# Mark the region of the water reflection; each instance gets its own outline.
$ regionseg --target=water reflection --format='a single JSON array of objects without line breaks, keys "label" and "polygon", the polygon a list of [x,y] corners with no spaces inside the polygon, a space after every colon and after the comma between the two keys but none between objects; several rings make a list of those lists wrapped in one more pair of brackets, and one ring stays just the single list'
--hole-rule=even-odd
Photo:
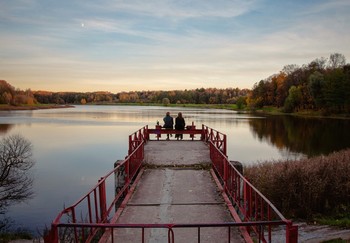
[{"label": "water reflection", "polygon": [[28,228],[35,233],[49,225],[59,211],[63,209],[64,205],[69,205],[90,189],[102,175],[111,170],[115,161],[124,158],[128,150],[128,136],[146,124],[154,128],[157,120],[161,122],[167,110],[175,117],[178,112],[182,112],[187,124],[194,122],[198,128],[205,124],[227,135],[228,143],[228,155],[230,160],[236,160],[246,164],[263,160],[278,159],[283,159],[305,155],[309,156],[324,154],[350,146],[349,120],[310,119],[280,116],[263,117],[259,115],[245,114],[238,114],[234,111],[197,109],[176,107],[126,106],[78,106],[74,108],[28,111],[0,112],[0,138],[13,133],[22,135],[30,140],[33,144],[33,155],[36,162],[34,170],[35,181],[34,188],[36,196],[25,204],[17,205],[11,208],[10,216],[16,221],[18,227]]},{"label": "water reflection", "polygon": [[249,122],[251,129],[255,136],[262,142],[267,142],[276,147],[282,150],[288,150],[292,152],[301,153],[309,157],[323,154],[324,155],[329,154],[329,153],[350,147],[350,121],[341,119],[327,119],[305,118],[286,116],[270,116],[265,119],[251,119]]},{"label": "water reflection", "polygon": [[13,127],[15,125],[11,124],[0,124],[0,134],[5,134],[9,132]]}]

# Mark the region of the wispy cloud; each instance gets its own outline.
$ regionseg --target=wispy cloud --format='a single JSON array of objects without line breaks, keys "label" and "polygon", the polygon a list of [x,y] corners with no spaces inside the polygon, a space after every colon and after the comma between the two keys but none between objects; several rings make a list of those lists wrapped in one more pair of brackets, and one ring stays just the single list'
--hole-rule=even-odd
[{"label": "wispy cloud", "polygon": [[129,1],[125,1],[121,0],[112,2],[108,1],[103,1],[99,3],[97,7],[103,8],[107,11],[118,11],[134,15],[138,15],[139,14],[147,16],[165,17],[182,18],[218,17],[234,17],[245,13],[255,7],[259,0],[246,0],[248,1],[233,0],[229,1],[225,0],[210,1],[212,0],[194,0],[190,1],[178,0],[157,0],[145,1],[141,0]]}]

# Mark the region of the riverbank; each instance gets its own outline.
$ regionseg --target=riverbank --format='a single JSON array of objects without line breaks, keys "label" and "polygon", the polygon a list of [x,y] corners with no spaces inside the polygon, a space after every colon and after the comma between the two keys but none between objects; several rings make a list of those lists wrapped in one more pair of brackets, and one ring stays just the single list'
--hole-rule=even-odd
[{"label": "riverbank", "polygon": [[235,104],[171,104],[151,103],[142,103],[144,102],[136,103],[118,103],[104,102],[101,102],[97,103],[90,103],[85,105],[109,105],[114,106],[112,105],[125,106],[152,106],[171,107],[182,107],[189,108],[208,109],[220,109],[237,110],[238,112],[237,105]]},{"label": "riverbank", "polygon": [[86,105],[103,105],[138,106],[151,106],[174,107],[194,108],[203,109],[220,109],[231,110],[235,111],[239,113],[248,113],[264,115],[276,115],[297,116],[301,117],[324,118],[346,119],[350,119],[350,114],[326,114],[322,111],[307,110],[303,110],[296,112],[289,113],[283,112],[282,108],[273,107],[269,106],[254,110],[249,109],[246,107],[239,109],[236,104],[171,104],[149,103],[119,103],[101,102],[99,103],[91,103]]},{"label": "riverbank", "polygon": [[74,106],[72,105],[64,105],[46,104],[27,105],[20,105],[16,106],[10,105],[5,105],[1,104],[0,107],[0,111],[6,111],[25,110],[34,110],[45,109],[49,109],[68,108],[74,108]]},{"label": "riverbank", "polygon": [[[233,110],[239,113],[254,113],[262,115],[286,115],[303,117],[324,118],[346,119],[350,119],[350,114],[333,114],[325,115],[320,111],[307,110],[303,110],[298,112],[288,113],[283,112],[281,108],[273,107],[265,107],[261,109],[254,110],[250,110],[246,108],[238,109],[237,104],[170,104],[148,103],[120,103],[102,102],[97,103],[90,103],[85,105],[98,105],[121,106],[151,106],[174,107],[192,108],[205,109],[218,109]],[[46,109],[69,108],[74,108],[76,105],[67,105],[45,104],[38,104],[34,105],[20,105],[16,106],[8,105],[0,105],[0,111],[3,110],[9,111],[14,110],[33,110]]]},{"label": "riverbank", "polygon": [[252,111],[254,113],[268,115],[286,115],[303,117],[322,118],[326,118],[345,119],[350,119],[350,114],[326,114],[322,111],[308,110],[303,110],[296,112],[289,113],[283,112],[282,108],[272,107],[263,107],[263,108]]}]

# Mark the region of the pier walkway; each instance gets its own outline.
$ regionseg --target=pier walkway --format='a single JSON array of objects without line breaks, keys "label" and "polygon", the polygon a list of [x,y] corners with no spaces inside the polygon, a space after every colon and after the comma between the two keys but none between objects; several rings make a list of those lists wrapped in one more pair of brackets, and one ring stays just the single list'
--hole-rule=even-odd
[{"label": "pier walkway", "polygon": [[[273,204],[244,177],[241,168],[237,168],[237,162],[229,161],[227,155],[227,142],[226,135],[204,125],[199,129],[193,124],[182,131],[163,129],[160,125],[152,129],[146,125],[129,136],[129,144],[128,155],[122,160],[116,162],[114,168],[100,179],[93,188],[74,203],[60,212],[51,224],[51,228],[44,237],[45,243],[71,242],[181,242],[279,242],[294,243],[298,242],[298,227],[283,216]],[[189,140],[165,140],[166,134],[183,134]]]},{"label": "pier walkway", "polygon": [[[200,141],[171,141],[149,141],[145,146],[145,169],[137,185],[133,194],[118,218],[115,223],[122,224],[170,224],[174,223],[179,224],[219,223],[232,222],[233,220],[223,199],[209,171],[210,159],[208,146]],[[228,229],[208,227],[200,232],[200,242],[228,242]],[[115,242],[140,242],[141,238],[140,229],[119,229],[114,231],[114,238]],[[188,228],[184,229],[174,229],[174,238],[175,242],[198,242],[197,228]],[[145,242],[168,242],[168,229],[149,229],[145,234]],[[231,235],[231,242],[244,242],[239,232],[238,228],[232,228],[230,233]]]}]

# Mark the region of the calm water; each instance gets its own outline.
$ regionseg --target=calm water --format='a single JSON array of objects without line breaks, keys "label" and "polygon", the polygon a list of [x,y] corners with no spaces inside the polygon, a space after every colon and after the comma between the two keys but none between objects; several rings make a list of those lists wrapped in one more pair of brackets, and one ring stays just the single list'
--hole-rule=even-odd
[{"label": "calm water", "polygon": [[113,168],[113,163],[117,160],[122,159],[127,155],[128,147],[128,136],[145,125],[154,126],[157,120],[161,121],[166,111],[170,111],[174,118],[179,111],[183,112],[187,124],[195,123],[199,127],[204,124],[226,134],[228,139],[228,155],[230,160],[236,160],[241,162],[245,165],[273,159],[290,159],[321,154],[326,154],[336,150],[350,147],[350,121],[333,119],[314,119],[296,118],[285,116],[264,117],[250,114],[238,114],[234,111],[172,108],[158,107],[116,106],[78,106],[74,108],[49,110],[0,112],[0,137],[19,133],[32,142],[33,146],[33,156],[36,162],[35,167],[31,171],[35,180],[34,185],[35,197],[22,204],[12,206],[8,215],[16,222],[16,227],[23,227],[35,232],[41,232],[44,227],[49,225],[60,210],[74,202],[96,184],[97,180]]}]

